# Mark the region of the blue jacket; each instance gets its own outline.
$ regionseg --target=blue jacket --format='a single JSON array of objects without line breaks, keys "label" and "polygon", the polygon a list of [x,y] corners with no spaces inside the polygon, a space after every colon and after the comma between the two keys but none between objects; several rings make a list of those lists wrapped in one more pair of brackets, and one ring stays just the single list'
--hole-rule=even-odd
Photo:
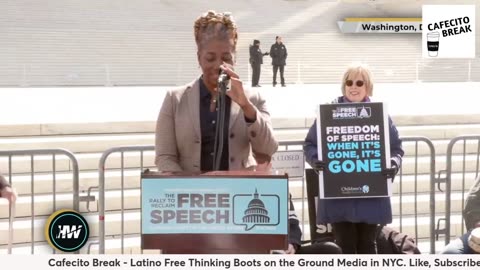
[{"label": "blue jacket", "polygon": [[[388,224],[392,222],[392,212],[390,198],[386,197],[380,198],[363,198],[341,199],[329,199],[319,200],[317,211],[317,224],[327,223],[346,222],[376,224]],[[404,153],[398,131],[389,116],[390,151],[391,153],[391,162],[396,164],[399,169]],[[318,160],[317,141],[317,129],[315,121],[308,133],[303,148],[308,163],[311,164],[314,160]],[[344,103],[349,102],[343,97],[338,97],[334,103]]]}]

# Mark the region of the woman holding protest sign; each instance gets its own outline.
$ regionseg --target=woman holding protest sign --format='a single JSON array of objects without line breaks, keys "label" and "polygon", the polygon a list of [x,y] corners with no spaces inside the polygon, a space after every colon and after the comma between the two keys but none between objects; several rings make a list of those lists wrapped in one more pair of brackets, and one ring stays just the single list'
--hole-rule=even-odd
[{"label": "woman holding protest sign", "polygon": [[[317,212],[318,219],[317,223],[331,223],[337,244],[342,248],[344,254],[376,254],[376,237],[378,225],[388,224],[392,222],[392,214],[390,198],[386,197],[378,197],[376,198],[356,198],[326,199],[320,200]],[[369,102],[373,92],[373,83],[371,73],[367,67],[361,64],[353,64],[348,68],[344,74],[342,82],[342,95],[334,100],[333,103],[346,103]],[[401,161],[404,153],[397,129],[389,116],[389,132],[391,161],[391,168],[382,171],[385,175],[393,181],[394,176],[398,171],[401,165]],[[304,150],[307,161],[315,170],[327,170],[326,164],[318,158],[317,127],[316,120],[308,132],[304,145]]]}]

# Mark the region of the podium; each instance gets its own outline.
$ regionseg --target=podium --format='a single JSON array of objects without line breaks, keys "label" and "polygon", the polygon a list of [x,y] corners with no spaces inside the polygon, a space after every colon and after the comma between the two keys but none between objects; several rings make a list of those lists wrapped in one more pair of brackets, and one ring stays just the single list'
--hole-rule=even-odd
[{"label": "podium", "polygon": [[195,175],[182,173],[178,174],[151,172],[142,173],[141,182],[141,249],[161,249],[163,254],[268,254],[272,250],[285,250],[288,246],[288,177],[284,175],[268,175],[263,172],[237,171],[221,171]]}]

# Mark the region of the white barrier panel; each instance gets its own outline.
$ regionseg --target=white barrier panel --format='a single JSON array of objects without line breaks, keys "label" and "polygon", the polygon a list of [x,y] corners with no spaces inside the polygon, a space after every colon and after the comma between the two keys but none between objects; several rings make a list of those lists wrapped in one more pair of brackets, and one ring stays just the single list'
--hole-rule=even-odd
[{"label": "white barrier panel", "polygon": [[289,270],[312,269],[384,269],[388,267],[389,270],[406,269],[447,269],[478,270],[480,266],[480,256],[476,255],[440,255],[378,255],[374,256],[364,255],[360,256],[344,255],[260,255],[4,255],[0,256],[2,264],[2,269],[86,269],[165,269],[180,270],[195,269],[199,270],[222,269],[280,269],[284,268]]},{"label": "white barrier panel", "polygon": [[272,157],[272,168],[273,172],[280,174],[288,173],[289,178],[302,177],[304,176],[305,163],[303,151],[298,150],[296,151],[279,151],[275,153]]}]

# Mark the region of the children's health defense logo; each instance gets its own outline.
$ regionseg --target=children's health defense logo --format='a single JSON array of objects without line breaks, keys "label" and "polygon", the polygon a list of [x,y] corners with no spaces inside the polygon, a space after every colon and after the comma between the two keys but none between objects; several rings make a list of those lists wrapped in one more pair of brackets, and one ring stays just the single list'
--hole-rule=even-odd
[{"label": "children's health defense logo", "polygon": [[238,194],[233,196],[233,220],[235,225],[245,225],[245,231],[251,230],[256,226],[275,226],[279,224],[280,208],[280,200],[278,195],[272,194],[259,194],[256,188],[254,194]]},{"label": "children's health defense logo", "polygon": [[422,9],[422,23],[423,27],[422,36],[422,54],[424,58],[475,58],[475,5],[424,5]]},{"label": "children's health defense logo", "polygon": [[89,237],[89,228],[88,224],[83,216],[75,211],[71,210],[64,210],[66,209],[57,211],[50,216],[47,221],[45,227],[45,237],[50,245],[55,249],[66,252],[74,252],[82,248],[86,243]]}]

